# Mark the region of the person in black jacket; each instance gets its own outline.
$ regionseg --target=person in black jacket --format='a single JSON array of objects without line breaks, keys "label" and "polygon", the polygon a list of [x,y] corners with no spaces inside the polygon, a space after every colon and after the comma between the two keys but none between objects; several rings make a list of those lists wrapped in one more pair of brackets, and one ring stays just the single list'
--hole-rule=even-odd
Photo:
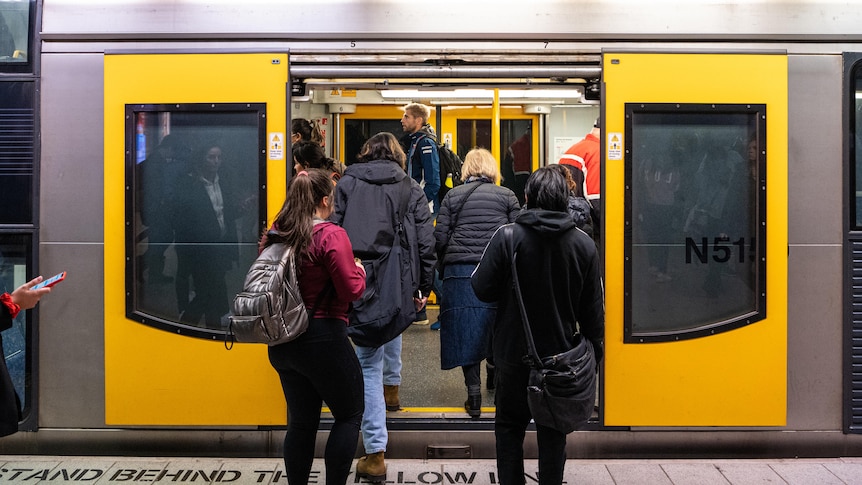
[{"label": "person in black jacket", "polygon": [[[0,294],[0,332],[12,327],[13,321],[21,310],[31,309],[40,301],[41,297],[50,292],[51,288],[46,286],[38,289],[32,289],[32,287],[42,281],[42,277],[38,276],[14,290],[11,294],[7,293]],[[0,436],[8,436],[18,431],[18,423],[20,419],[20,404],[4,359],[0,359]],[[2,350],[2,337],[0,337],[0,350]]]},{"label": "person in black jacket", "polygon": [[[524,484],[523,444],[526,429],[531,419],[526,393],[530,368],[522,359],[527,353],[523,325],[513,287],[511,267],[514,253],[518,255],[518,271],[523,298],[539,355],[554,355],[573,348],[577,331],[593,344],[597,363],[601,361],[604,329],[604,304],[599,259],[595,243],[583,231],[577,230],[567,211],[568,188],[562,173],[544,166],[532,174],[526,183],[525,194],[527,209],[517,216],[510,239],[504,236],[505,231],[497,231],[490,241],[472,277],[472,286],[480,301],[497,302],[498,308],[493,333],[493,354],[497,375],[495,431],[498,475],[500,485]],[[565,462],[566,434],[537,424],[540,484],[562,484]]]},{"label": "person in black jacket", "polygon": [[520,209],[516,195],[509,189],[495,184],[500,178],[497,161],[487,149],[474,149],[467,153],[462,169],[462,178],[465,183],[452,189],[444,196],[434,232],[442,278],[442,295],[440,307],[441,368],[445,370],[461,366],[468,395],[465,408],[472,418],[480,417],[482,402],[480,372],[482,360],[487,359],[489,336],[495,313],[495,304],[478,301],[471,287],[470,277],[478,262],[487,243],[500,226],[514,221]]},{"label": "person in black jacket", "polygon": [[176,244],[177,264],[177,275],[175,284],[180,321],[197,326],[201,325],[215,329],[222,328],[221,317],[229,312],[229,301],[225,276],[236,260],[237,236],[235,224],[241,213],[238,193],[233,180],[223,176],[224,153],[220,145],[209,143],[200,146],[191,160],[192,171],[179,179],[172,201],[171,215]]},{"label": "person in black jacket", "polygon": [[[391,133],[378,133],[370,138],[362,148],[358,161],[348,167],[336,186],[335,211],[331,220],[347,230],[355,256],[363,260],[375,259],[398,243],[395,232],[396,221],[395,215],[402,205],[406,206],[402,227],[408,241],[411,281],[401,281],[402,290],[401,312],[411,303],[408,326],[415,318],[415,310],[424,306],[431,287],[436,258],[432,219],[427,200],[420,185],[405,173],[405,155],[396,138]],[[400,334],[395,338],[376,347],[357,345],[356,352],[362,366],[365,388],[365,408],[361,428],[366,455],[358,460],[356,470],[357,476],[376,483],[387,479],[384,455],[388,441],[386,425],[386,403],[384,393],[393,391],[397,395],[400,377],[402,339]],[[372,206],[386,207],[390,210],[365,211],[359,208]],[[380,286],[390,288],[394,285],[384,280]],[[417,298],[412,297],[417,289],[423,293]],[[394,359],[396,369],[387,368]],[[383,358],[385,354],[396,357],[392,360]],[[376,283],[367,281],[368,286],[375,287]],[[385,381],[394,376],[398,381]]]}]

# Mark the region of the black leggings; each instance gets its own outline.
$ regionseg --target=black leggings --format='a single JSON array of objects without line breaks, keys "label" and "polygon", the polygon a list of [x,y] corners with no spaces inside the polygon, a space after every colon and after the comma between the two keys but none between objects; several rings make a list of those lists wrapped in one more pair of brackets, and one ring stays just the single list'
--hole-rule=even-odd
[{"label": "black leggings", "polygon": [[345,484],[357,449],[361,419],[364,411],[364,384],[360,364],[348,339],[345,322],[337,319],[312,319],[305,334],[293,341],[269,348],[269,360],[279,375],[288,407],[288,427],[284,442],[284,461],[289,484],[305,484],[308,480],[314,456],[315,442],[320,420],[321,408],[324,401],[330,409],[335,421],[331,429],[325,450],[326,484]]}]

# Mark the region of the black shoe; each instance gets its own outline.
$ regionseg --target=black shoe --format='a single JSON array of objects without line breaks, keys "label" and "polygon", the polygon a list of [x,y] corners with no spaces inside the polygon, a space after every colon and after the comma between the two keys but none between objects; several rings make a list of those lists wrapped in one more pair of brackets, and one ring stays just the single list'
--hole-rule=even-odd
[{"label": "black shoe", "polygon": [[468,395],[468,398],[465,402],[465,409],[470,417],[473,419],[478,419],[481,414],[481,409],[482,399],[481,395]]}]

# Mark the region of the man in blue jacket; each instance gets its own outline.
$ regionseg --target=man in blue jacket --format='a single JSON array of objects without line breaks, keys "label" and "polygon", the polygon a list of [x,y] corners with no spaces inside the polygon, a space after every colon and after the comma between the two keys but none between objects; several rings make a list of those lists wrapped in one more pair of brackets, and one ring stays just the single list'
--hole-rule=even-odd
[{"label": "man in blue jacket", "polygon": [[[428,123],[430,115],[430,109],[425,105],[418,103],[410,103],[403,108],[404,114],[401,120],[402,128],[407,135],[400,141],[407,157],[407,169],[413,179],[422,186],[431,210],[432,219],[436,219],[440,204],[439,193],[441,187],[440,172],[440,160],[437,145],[437,140],[432,128]],[[417,312],[416,324],[425,325],[430,324],[425,307]],[[396,397],[390,396],[388,406],[390,410],[396,410],[401,406]],[[439,301],[439,285],[435,280],[434,289]]]},{"label": "man in blue jacket", "polygon": [[438,193],[441,187],[440,172],[440,161],[437,146],[437,141],[428,122],[430,115],[430,109],[425,105],[418,103],[410,103],[404,107],[404,114],[401,120],[402,128],[407,135],[405,148],[409,173],[414,180],[421,185],[424,180],[423,190],[428,201],[432,203],[432,216],[436,216],[439,208],[439,200]]}]

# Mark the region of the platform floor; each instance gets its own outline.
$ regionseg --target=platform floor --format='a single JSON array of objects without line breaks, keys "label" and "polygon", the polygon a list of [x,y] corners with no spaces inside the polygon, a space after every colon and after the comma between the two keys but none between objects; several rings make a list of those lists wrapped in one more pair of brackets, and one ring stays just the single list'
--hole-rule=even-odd
[{"label": "platform floor", "polygon": [[[183,458],[0,455],[0,484],[41,484],[74,483],[101,484],[127,483],[263,484],[286,484],[282,460],[273,458]],[[564,484],[633,485],[727,485],[784,484],[797,485],[862,484],[862,458],[822,459],[720,460],[570,460],[567,464]],[[492,485],[497,483],[494,460],[416,460],[387,460],[388,471],[387,484],[461,484]],[[317,459],[314,463],[309,483],[316,484],[326,483],[323,459]],[[526,484],[536,483],[536,460],[528,460],[526,464]],[[368,483],[352,474],[348,483]]]}]

